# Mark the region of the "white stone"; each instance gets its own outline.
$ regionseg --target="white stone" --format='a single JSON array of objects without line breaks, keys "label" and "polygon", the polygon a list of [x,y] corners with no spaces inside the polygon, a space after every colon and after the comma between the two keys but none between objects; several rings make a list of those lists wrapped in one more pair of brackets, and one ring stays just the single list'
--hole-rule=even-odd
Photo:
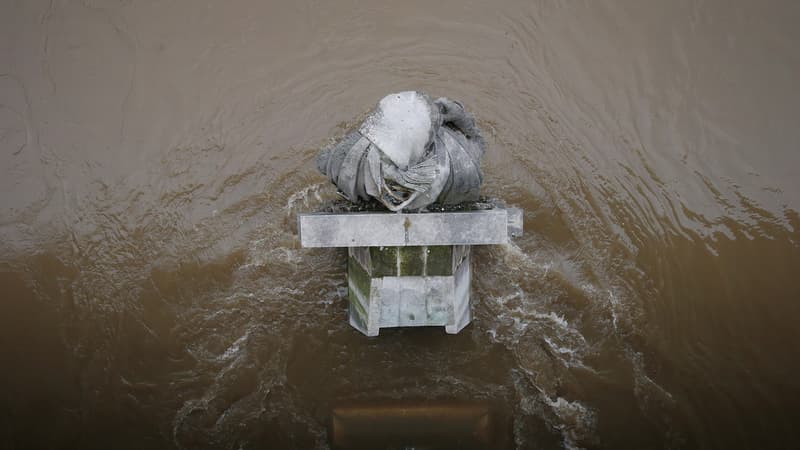
[{"label": "white stone", "polygon": [[361,134],[379,148],[384,154],[388,156],[397,167],[404,170],[421,159],[425,152],[425,148],[433,133],[433,113],[430,101],[420,93],[413,91],[407,91],[386,96],[380,101],[376,110],[364,123],[359,130]]},{"label": "white stone", "polygon": [[[372,278],[370,284],[370,299],[365,299],[357,289],[351,289],[350,324],[367,336],[377,336],[381,328],[424,326],[444,326],[447,333],[456,334],[471,322],[470,292],[471,272],[468,246],[464,246],[465,251],[454,276],[388,276]],[[354,300],[367,312],[367,316],[361,321],[366,323],[366,328],[362,327],[357,317],[358,313],[355,309]]]},{"label": "white stone", "polygon": [[390,246],[455,245],[484,245],[508,243],[510,235],[521,235],[521,212],[517,209],[494,208],[487,210],[456,212],[396,213],[386,212],[332,213],[311,213],[298,215],[298,227],[302,247],[367,247]]}]

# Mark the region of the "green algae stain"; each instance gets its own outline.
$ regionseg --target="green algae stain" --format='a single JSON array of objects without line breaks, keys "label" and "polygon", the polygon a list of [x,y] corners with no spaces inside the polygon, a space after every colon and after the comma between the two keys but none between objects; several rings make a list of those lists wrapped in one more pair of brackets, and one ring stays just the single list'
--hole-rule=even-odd
[{"label": "green algae stain", "polygon": [[372,264],[372,273],[374,277],[397,276],[397,247],[370,247],[370,256]]},{"label": "green algae stain", "polygon": [[424,275],[425,256],[425,247],[415,246],[409,247],[401,247],[399,250],[399,254],[400,276],[420,276]]},{"label": "green algae stain", "polygon": [[447,276],[452,275],[452,268],[453,246],[428,246],[426,275],[431,276]]},{"label": "green algae stain", "polygon": [[355,258],[349,256],[348,261],[348,276],[350,281],[349,285],[354,285],[365,299],[369,299],[371,279],[367,272]]}]

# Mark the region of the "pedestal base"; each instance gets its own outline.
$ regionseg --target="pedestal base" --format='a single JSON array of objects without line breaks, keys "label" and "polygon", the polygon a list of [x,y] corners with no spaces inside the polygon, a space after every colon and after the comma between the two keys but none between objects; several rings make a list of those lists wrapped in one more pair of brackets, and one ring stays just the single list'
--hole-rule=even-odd
[{"label": "pedestal base", "polygon": [[348,251],[349,318],[352,326],[368,336],[378,336],[380,328],[418,326],[444,326],[447,333],[455,334],[471,322],[470,293],[471,272],[470,261],[470,246],[466,245],[444,246],[370,247],[351,247]]},{"label": "pedestal base", "polygon": [[349,320],[352,326],[368,336],[377,336],[381,328],[408,326],[444,326],[448,333],[455,334],[471,322],[470,285],[471,280],[470,251],[472,245],[507,244],[511,238],[522,234],[523,218],[521,209],[503,207],[501,202],[492,200],[459,205],[458,211],[398,213],[384,211],[342,212],[323,212],[297,215],[301,246],[306,247],[348,247]]}]

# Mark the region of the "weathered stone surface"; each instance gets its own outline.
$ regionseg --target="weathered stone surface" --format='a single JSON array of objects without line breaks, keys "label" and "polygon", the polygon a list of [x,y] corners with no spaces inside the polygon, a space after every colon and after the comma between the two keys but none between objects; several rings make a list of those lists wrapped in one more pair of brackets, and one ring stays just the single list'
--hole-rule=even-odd
[{"label": "weathered stone surface", "polygon": [[452,267],[453,247],[451,246],[426,246],[427,256],[425,274],[431,276],[453,275]]},{"label": "weathered stone surface", "polygon": [[376,200],[392,211],[416,211],[434,203],[456,204],[477,200],[482,179],[480,163],[485,150],[485,143],[472,115],[467,112],[461,103],[444,98],[433,100],[421,92],[407,91],[388,95],[382,99],[357,130],[353,130],[339,142],[322,150],[317,160],[317,168],[332,181],[346,198],[355,203],[372,199]]},{"label": "weathered stone surface", "polygon": [[405,170],[412,164],[421,159],[438,123],[438,110],[434,111],[433,105],[429,98],[423,94],[412,91],[407,91],[386,96],[379,103],[376,111],[369,115],[360,127],[359,132],[385,154],[398,168]]},{"label": "weathered stone surface", "polygon": [[368,247],[458,245],[482,245],[507,243],[511,234],[521,233],[521,214],[515,209],[496,208],[487,210],[457,212],[399,213],[384,212],[358,213],[310,213],[297,215],[301,242],[302,247]]},{"label": "weathered stone surface", "polygon": [[350,305],[349,312],[350,322],[352,326],[364,333],[367,332],[369,304],[370,300],[371,278],[367,272],[367,269],[359,263],[358,259],[351,255],[348,261],[348,289]]},{"label": "weathered stone surface", "polygon": [[[445,326],[447,333],[457,333],[471,321],[470,292],[469,246],[450,247],[395,247],[371,248],[367,251],[363,248],[349,248],[348,280],[350,308],[349,313],[351,325],[368,336],[377,336],[380,328],[406,326]],[[403,275],[403,258],[407,258],[408,270],[420,274],[416,275]],[[433,275],[432,272],[446,272],[446,275]],[[428,260],[433,253],[433,261]]]},{"label": "weathered stone surface", "polygon": [[470,246],[462,246],[463,252],[461,255],[453,255],[461,257],[461,262],[456,266],[454,278],[453,305],[452,314],[446,326],[446,332],[452,334],[456,334],[472,321],[472,315],[470,297],[471,267],[469,262],[470,250]]},{"label": "weathered stone surface", "polygon": [[403,276],[420,276],[425,275],[425,264],[427,257],[427,252],[425,247],[417,246],[411,246],[407,247],[402,247],[398,248],[398,257],[399,271],[398,275]]},{"label": "weathered stone surface", "polygon": [[372,269],[373,265],[372,263],[371,252],[370,252],[372,248],[368,247],[355,247],[350,249],[349,254],[350,257],[355,259],[361,266],[367,270],[368,275],[372,275]]},{"label": "weathered stone surface", "polygon": [[349,320],[352,326],[368,336],[377,336],[381,328],[407,326],[444,326],[447,333],[457,333],[471,322],[470,293],[471,270],[470,263],[471,245],[507,242],[510,236],[518,236],[522,230],[522,211],[512,208],[495,207],[491,209],[451,212],[431,212],[410,214],[371,212],[351,212],[303,214],[298,219],[301,236],[301,244],[305,247],[348,246],[348,272]]},{"label": "weathered stone surface", "polygon": [[390,276],[394,276],[398,275],[398,253],[399,247],[370,247],[369,252],[371,260],[371,272],[375,277]]}]

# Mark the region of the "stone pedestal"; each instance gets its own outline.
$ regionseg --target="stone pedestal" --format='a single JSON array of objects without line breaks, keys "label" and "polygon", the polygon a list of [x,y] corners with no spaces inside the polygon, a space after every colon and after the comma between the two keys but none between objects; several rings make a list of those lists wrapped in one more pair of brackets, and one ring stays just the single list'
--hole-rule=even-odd
[{"label": "stone pedestal", "polygon": [[410,326],[444,326],[448,333],[455,334],[471,321],[470,296],[471,269],[470,264],[470,246],[455,245],[449,246],[371,247],[350,247],[348,262],[349,316],[351,325],[368,336],[377,336],[380,328]]},{"label": "stone pedestal", "polygon": [[302,247],[348,247],[348,262],[349,320],[351,325],[368,336],[378,336],[380,328],[415,326],[444,326],[447,333],[456,334],[472,320],[470,287],[471,279],[470,253],[472,245],[504,244],[511,237],[522,233],[522,215],[519,209],[492,208],[485,210],[437,213],[322,213],[302,214],[298,216]]}]

